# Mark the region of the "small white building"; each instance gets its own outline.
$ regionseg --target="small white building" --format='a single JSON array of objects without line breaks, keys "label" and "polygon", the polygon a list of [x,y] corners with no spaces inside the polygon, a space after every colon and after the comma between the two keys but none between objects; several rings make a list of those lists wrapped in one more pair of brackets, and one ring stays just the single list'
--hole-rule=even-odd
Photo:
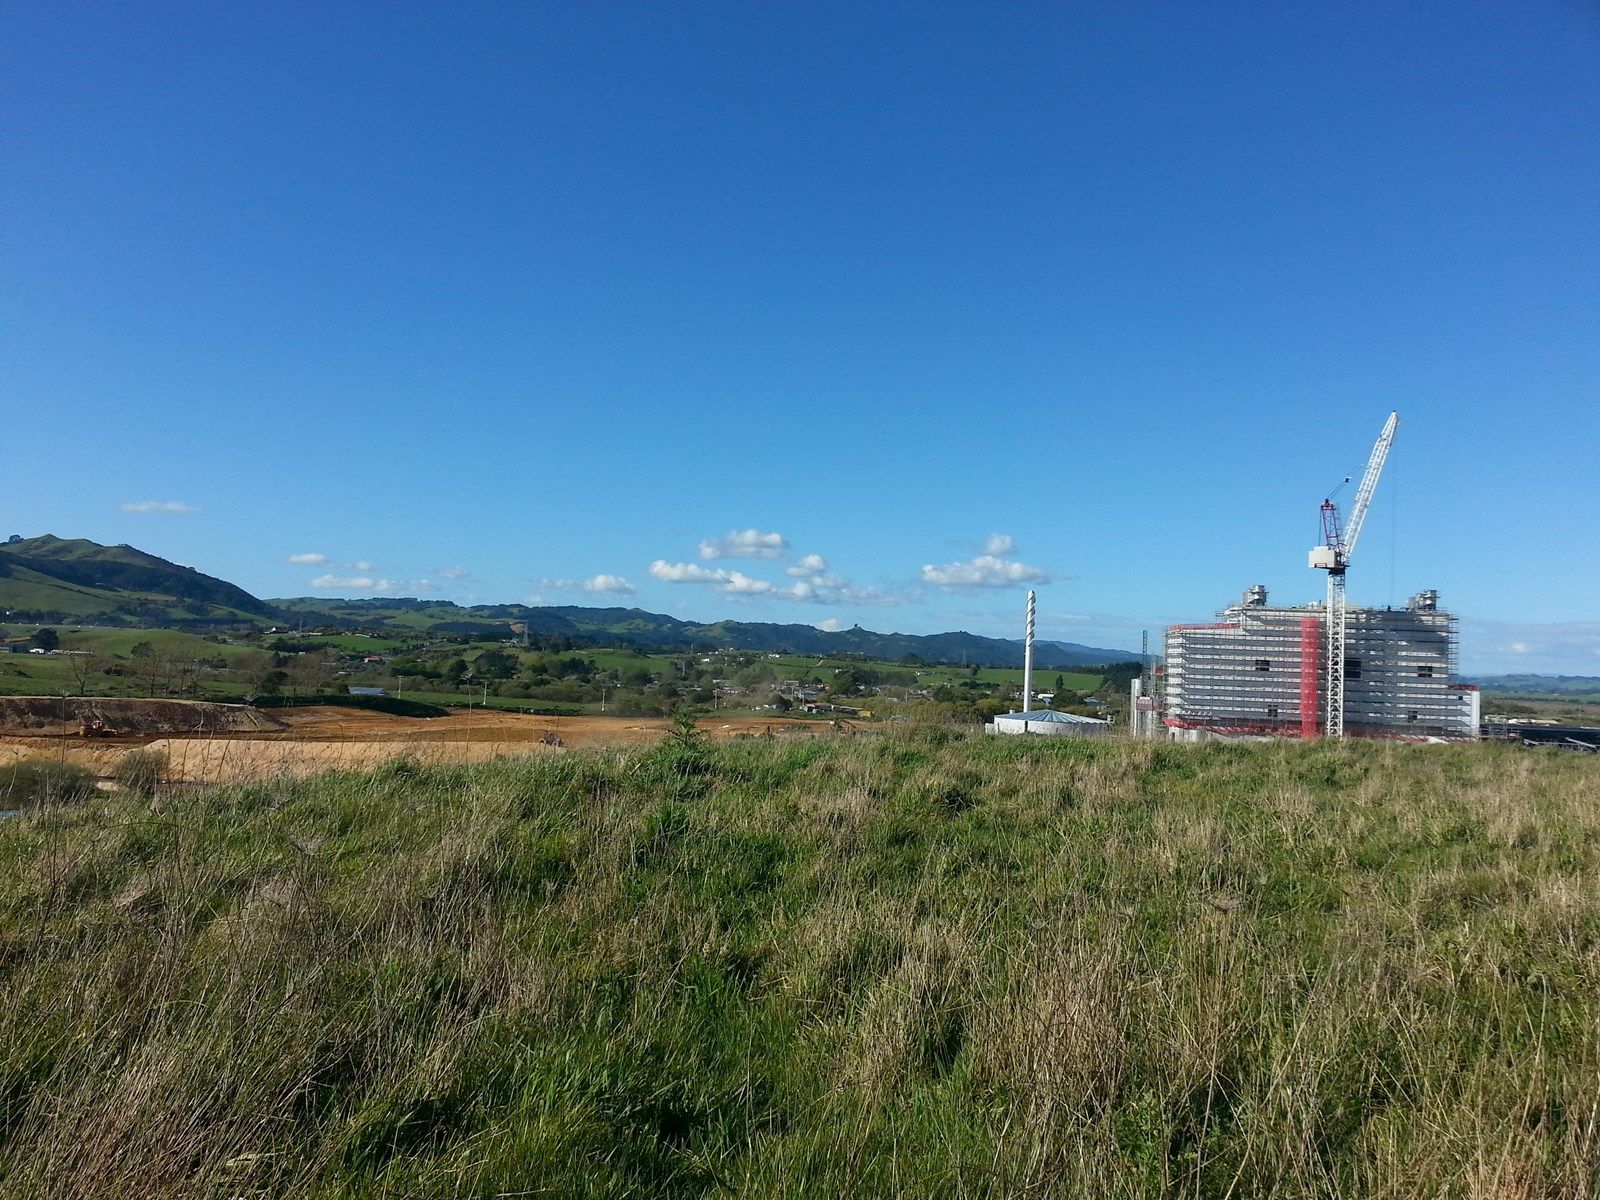
[{"label": "small white building", "polygon": [[1048,736],[1064,736],[1093,737],[1104,736],[1109,732],[1110,724],[1105,720],[1045,709],[1022,712],[1015,712],[996,716],[992,723],[985,725],[985,733],[1006,734],[1030,734]]}]

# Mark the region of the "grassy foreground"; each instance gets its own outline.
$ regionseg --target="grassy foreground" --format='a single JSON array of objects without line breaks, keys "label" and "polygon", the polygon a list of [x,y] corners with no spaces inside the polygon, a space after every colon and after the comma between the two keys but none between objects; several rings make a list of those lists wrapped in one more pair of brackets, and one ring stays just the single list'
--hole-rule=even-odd
[{"label": "grassy foreground", "polygon": [[148,800],[106,798],[0,824],[0,1193],[10,1197],[1021,1196],[1592,1197],[1600,1179],[1600,763],[1495,746],[1293,745],[1188,747],[1058,742],[910,731],[854,741],[669,743],[644,752],[550,756],[457,770],[410,766]]}]

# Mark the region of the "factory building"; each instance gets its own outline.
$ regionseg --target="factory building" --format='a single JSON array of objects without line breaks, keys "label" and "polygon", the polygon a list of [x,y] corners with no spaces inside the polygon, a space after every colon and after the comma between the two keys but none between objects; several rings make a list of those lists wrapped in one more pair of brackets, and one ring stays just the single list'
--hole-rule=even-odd
[{"label": "factory building", "polygon": [[[1153,730],[1155,712],[1174,739],[1197,740],[1212,736],[1318,736],[1324,722],[1329,664],[1324,662],[1326,609],[1321,605],[1285,607],[1269,605],[1266,588],[1255,586],[1210,624],[1172,626],[1166,632],[1163,694],[1159,701],[1136,694],[1134,726]],[[1435,591],[1415,595],[1403,609],[1348,607],[1344,662],[1344,730],[1347,735],[1421,740],[1471,738],[1477,735],[1477,691],[1456,681],[1456,619],[1439,608]],[[1151,715],[1141,723],[1141,706]]]}]

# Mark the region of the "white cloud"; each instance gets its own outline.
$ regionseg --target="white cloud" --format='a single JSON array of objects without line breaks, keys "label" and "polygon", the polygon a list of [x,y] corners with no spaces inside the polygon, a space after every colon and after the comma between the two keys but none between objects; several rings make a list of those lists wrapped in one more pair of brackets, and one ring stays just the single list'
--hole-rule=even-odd
[{"label": "white cloud", "polygon": [[664,560],[654,560],[649,567],[649,573],[652,577],[665,582],[697,582],[714,583],[722,581],[727,576],[725,571],[708,569],[692,563],[670,563]]},{"label": "white cloud", "polygon": [[836,632],[841,630],[845,627],[843,622],[837,618],[828,618],[816,624],[816,628],[825,632]]},{"label": "white cloud", "polygon": [[315,553],[306,553],[302,554],[293,554],[286,557],[283,561],[294,565],[326,566],[331,565],[331,561],[327,555]]},{"label": "white cloud", "polygon": [[888,591],[871,587],[855,587],[846,585],[820,591],[818,597],[820,602],[843,604],[868,605],[883,607],[898,606],[918,602],[919,596],[906,591]]},{"label": "white cloud", "polygon": [[710,569],[691,563],[671,563],[664,560],[656,560],[648,567],[652,578],[671,583],[701,583],[711,585],[724,594],[740,596],[771,596],[807,600],[812,598],[815,590],[812,584],[799,580],[786,586],[750,576],[740,571],[723,568]]},{"label": "white cloud", "polygon": [[527,603],[533,604],[544,603],[544,592],[561,592],[582,591],[594,594],[633,595],[636,591],[635,586],[625,578],[615,574],[601,573],[582,581],[565,578],[541,578],[535,584],[539,590],[528,598]]},{"label": "white cloud", "polygon": [[[724,594],[746,598],[763,597],[821,604],[891,606],[913,602],[918,597],[910,592],[891,592],[869,587],[857,588],[847,578],[833,574],[811,574],[787,584],[780,584],[728,568],[707,568],[695,563],[672,563],[662,559],[650,563],[649,574],[655,579],[671,583],[697,583],[709,585]],[[808,554],[809,566],[826,569],[826,563],[819,556]],[[792,577],[799,573],[790,568],[786,573]]]},{"label": "white cloud", "polygon": [[787,556],[789,547],[787,539],[781,534],[774,532],[765,532],[753,528],[741,531],[731,531],[723,538],[702,540],[698,547],[700,559],[715,560],[721,558],[751,558],[780,559]]},{"label": "white cloud", "polygon": [[200,510],[196,507],[184,502],[172,500],[164,501],[147,500],[123,503],[120,507],[123,513],[138,515],[154,514],[169,515],[183,515],[195,513]]},{"label": "white cloud", "polygon": [[378,569],[377,564],[367,561],[358,561],[351,564],[353,569],[360,572],[373,572]]},{"label": "white cloud", "polygon": [[807,554],[799,559],[796,563],[786,569],[786,574],[795,577],[817,576],[825,574],[828,570],[828,565],[825,559],[820,554]]},{"label": "white cloud", "polygon": [[429,578],[405,581],[367,576],[336,576],[332,574],[324,574],[312,579],[310,586],[319,589],[364,592],[391,596],[423,594],[438,591],[438,584]]},{"label": "white cloud", "polygon": [[456,565],[438,568],[434,573],[441,578],[453,581],[468,578],[471,574],[470,570],[462,566]]},{"label": "white cloud", "polygon": [[1010,561],[985,553],[963,563],[952,563],[939,566],[928,564],[921,567],[921,580],[928,584],[944,588],[1004,587],[1046,582],[1052,577],[1048,571],[1019,562]]},{"label": "white cloud", "polygon": [[723,575],[723,580],[719,586],[719,590],[729,593],[740,594],[767,594],[777,590],[771,582],[750,577],[739,571],[718,572]]},{"label": "white cloud", "polygon": [[601,573],[592,577],[583,583],[583,590],[593,593],[623,595],[633,595],[637,589],[626,579],[617,575]]},{"label": "white cloud", "polygon": [[1010,535],[996,532],[988,534],[984,542],[984,552],[967,561],[941,565],[927,564],[921,568],[920,577],[923,583],[947,589],[955,589],[1004,587],[1045,582],[1054,577],[1049,571],[1012,560],[1010,556],[1015,552],[1015,540]]}]

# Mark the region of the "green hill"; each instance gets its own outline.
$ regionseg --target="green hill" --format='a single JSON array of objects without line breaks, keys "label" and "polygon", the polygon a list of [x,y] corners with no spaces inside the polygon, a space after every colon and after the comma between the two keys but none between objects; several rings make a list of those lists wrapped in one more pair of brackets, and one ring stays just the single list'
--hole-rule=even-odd
[{"label": "green hill", "polygon": [[0,609],[8,618],[29,621],[92,619],[98,623],[141,625],[227,624],[273,618],[276,610],[237,586],[126,545],[105,546],[86,539],[65,539],[46,535],[32,538],[15,537],[0,545]]},{"label": "green hill", "polygon": [[[732,621],[696,622],[635,608],[490,604],[462,606],[449,601],[402,598],[358,599],[307,597],[263,601],[235,585],[126,545],[106,546],[87,540],[43,536],[0,543],[0,616],[22,622],[87,622],[135,627],[178,627],[293,621],[401,635],[424,633],[504,638],[515,624],[536,635],[564,636],[582,642],[689,648],[698,646],[828,656],[851,654],[893,663],[913,654],[927,663],[960,663],[986,667],[1021,667],[1022,642],[959,631],[925,635],[876,632],[859,627],[829,632],[808,624]],[[1053,641],[1036,644],[1035,663],[1043,671],[1134,661],[1130,651]]]},{"label": "green hill", "polygon": [[[923,635],[876,632],[859,627],[829,632],[812,625],[722,620],[711,624],[689,621],[636,608],[593,608],[572,606],[480,605],[465,607],[446,601],[403,599],[330,599],[302,597],[272,600],[281,614],[321,618],[350,628],[503,636],[511,625],[526,626],[531,634],[664,646],[729,648],[767,653],[793,653],[832,656],[849,653],[891,663],[913,654],[927,662],[953,662],[998,667],[1021,667],[1023,656],[1022,642],[958,632]],[[1035,643],[1035,662],[1042,671],[1137,660],[1131,651],[1054,641]]]}]

